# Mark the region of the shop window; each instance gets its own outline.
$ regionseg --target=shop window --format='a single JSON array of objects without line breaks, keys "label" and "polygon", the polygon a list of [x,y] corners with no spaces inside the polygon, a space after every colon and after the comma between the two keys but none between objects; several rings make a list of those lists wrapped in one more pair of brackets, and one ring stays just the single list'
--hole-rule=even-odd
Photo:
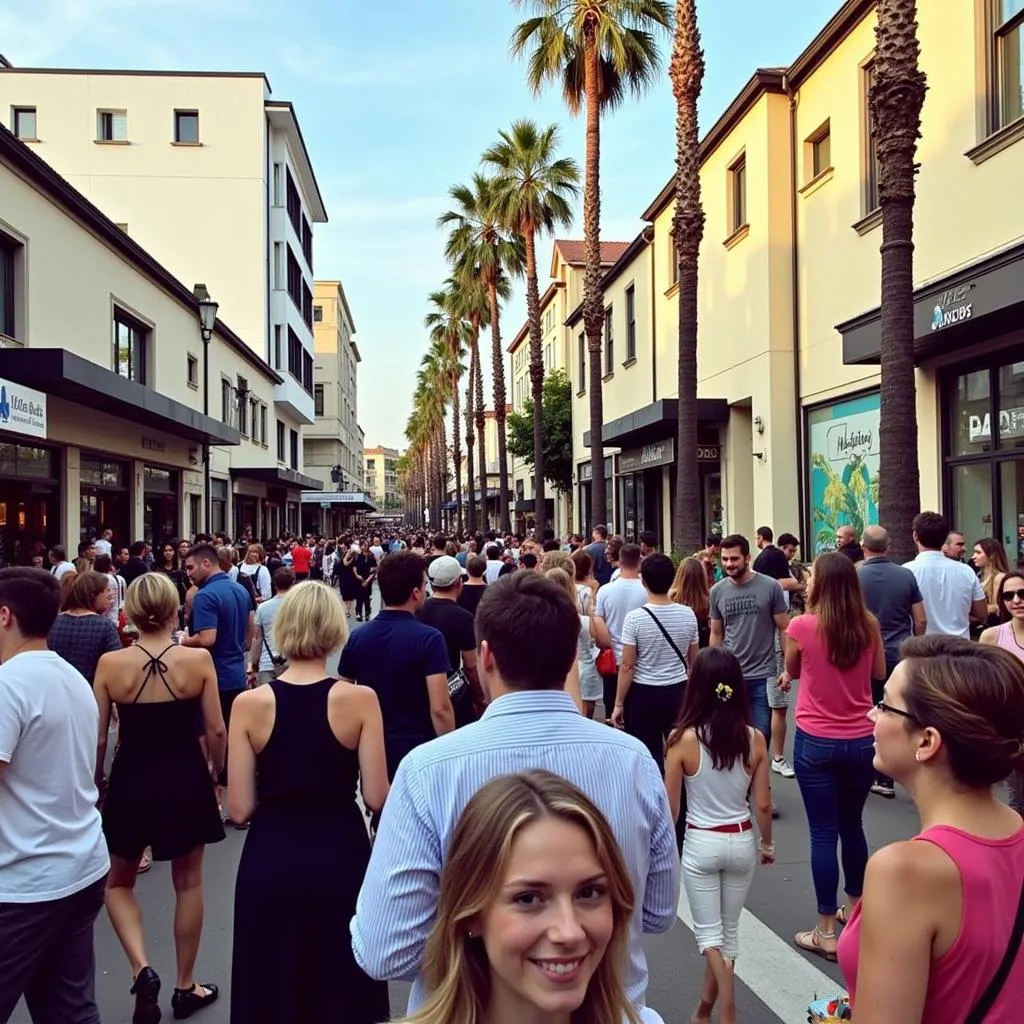
[{"label": "shop window", "polygon": [[1024,116],[1024,13],[1024,0],[995,0],[993,25],[992,54],[995,129],[1001,128]]},{"label": "shop window", "polygon": [[997,404],[999,420],[999,449],[1024,448],[1024,362],[1018,362],[1001,366],[998,371],[997,390]]},{"label": "shop window", "polygon": [[37,113],[35,107],[12,107],[11,125],[13,134],[20,140],[25,141],[37,141]]},{"label": "shop window", "polygon": [[198,361],[198,357],[191,353],[187,353],[187,382],[190,387],[194,388],[198,388],[198,372],[199,368]]},{"label": "shop window", "polygon": [[990,375],[987,369],[963,373],[956,378],[950,405],[950,454],[954,456],[973,454],[990,451],[993,447],[991,429],[990,402]]},{"label": "shop window", "polygon": [[22,245],[5,234],[0,233],[0,334],[12,338],[16,337],[17,321],[17,304],[19,297],[16,290],[16,281],[17,263],[21,256]]},{"label": "shop window", "polygon": [[198,145],[200,141],[199,134],[199,113],[195,110],[175,110],[174,115],[174,143],[185,145]]},{"label": "shop window", "polygon": [[952,483],[956,528],[969,538],[991,537],[993,530],[992,505],[992,463],[985,461],[971,463],[954,467]]},{"label": "shop window", "polygon": [[614,347],[613,324],[613,307],[610,306],[605,309],[604,330],[605,375],[612,373],[614,369]]},{"label": "shop window", "polygon": [[127,142],[127,110],[101,110],[97,110],[97,130],[96,141],[108,143],[115,142],[120,143]]},{"label": "shop window", "polygon": [[147,384],[147,351],[149,340],[149,328],[119,307],[115,307],[113,319],[113,353],[114,369],[119,375],[142,385]]},{"label": "shop window", "polygon": [[635,298],[635,286],[631,285],[625,291],[626,307],[626,325],[627,329],[626,342],[626,361],[636,360],[636,321]]},{"label": "shop window", "polygon": [[1011,566],[1024,567],[1024,460],[1003,461],[1000,468],[1001,515],[1001,530],[999,535],[1006,550]]},{"label": "shop window", "polygon": [[862,69],[863,98],[862,103],[864,113],[862,131],[863,135],[864,191],[863,203],[865,216],[880,208],[879,187],[879,162],[874,120],[871,108],[871,92],[874,81],[874,60],[870,60]]}]

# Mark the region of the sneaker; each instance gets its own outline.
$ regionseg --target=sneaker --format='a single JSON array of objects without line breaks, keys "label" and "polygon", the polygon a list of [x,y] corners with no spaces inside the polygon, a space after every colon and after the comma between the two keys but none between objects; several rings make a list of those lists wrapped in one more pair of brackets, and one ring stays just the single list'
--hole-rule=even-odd
[{"label": "sneaker", "polygon": [[795,777],[795,771],[792,765],[784,758],[778,758],[772,757],[771,770],[776,773],[786,778],[791,778]]},{"label": "sneaker", "polygon": [[871,786],[871,793],[878,795],[886,799],[895,799],[895,793],[894,785],[877,782]]}]

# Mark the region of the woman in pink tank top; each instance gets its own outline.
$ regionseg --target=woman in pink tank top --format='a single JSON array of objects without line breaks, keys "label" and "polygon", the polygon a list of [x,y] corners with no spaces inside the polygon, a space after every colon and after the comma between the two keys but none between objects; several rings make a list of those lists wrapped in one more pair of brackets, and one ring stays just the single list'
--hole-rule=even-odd
[{"label": "woman in pink tank top", "polygon": [[984,1017],[976,1013],[1006,957],[1024,886],[1024,824],[1018,814],[995,798],[992,787],[1024,762],[1024,661],[997,647],[934,634],[909,640],[901,646],[902,657],[873,712],[876,769],[895,778],[908,790],[918,808],[923,829],[912,841],[890,844],[869,860],[863,897],[839,940],[838,956],[850,993],[856,1024],[1019,1024],[1024,990],[1024,954],[1018,950],[1002,986]]}]

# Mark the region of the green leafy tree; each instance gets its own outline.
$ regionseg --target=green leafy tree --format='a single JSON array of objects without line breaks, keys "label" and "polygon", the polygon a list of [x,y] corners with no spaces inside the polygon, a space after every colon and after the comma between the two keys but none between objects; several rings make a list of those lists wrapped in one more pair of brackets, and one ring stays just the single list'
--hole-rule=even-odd
[{"label": "green leafy tree", "polygon": [[[543,381],[541,410],[543,471],[546,479],[561,493],[571,493],[573,469],[572,446],[572,391],[570,379],[564,370],[554,369],[549,372]],[[510,453],[525,462],[536,472],[534,457],[534,412],[532,400],[524,401],[522,413],[511,413],[508,418],[508,444]]]}]

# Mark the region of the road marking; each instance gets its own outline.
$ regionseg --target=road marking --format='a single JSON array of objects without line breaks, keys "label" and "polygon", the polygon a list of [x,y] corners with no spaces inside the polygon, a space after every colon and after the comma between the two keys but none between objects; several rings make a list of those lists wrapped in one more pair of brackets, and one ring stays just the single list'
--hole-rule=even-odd
[{"label": "road marking", "polygon": [[[831,997],[841,992],[841,986],[830,977],[813,966],[787,942],[782,939],[749,911],[745,909],[741,912],[739,927],[740,955],[736,962],[735,972],[737,977],[786,1024],[806,1021],[808,1004],[818,997]],[[677,916],[692,933],[694,925],[685,887],[680,886]]]}]

